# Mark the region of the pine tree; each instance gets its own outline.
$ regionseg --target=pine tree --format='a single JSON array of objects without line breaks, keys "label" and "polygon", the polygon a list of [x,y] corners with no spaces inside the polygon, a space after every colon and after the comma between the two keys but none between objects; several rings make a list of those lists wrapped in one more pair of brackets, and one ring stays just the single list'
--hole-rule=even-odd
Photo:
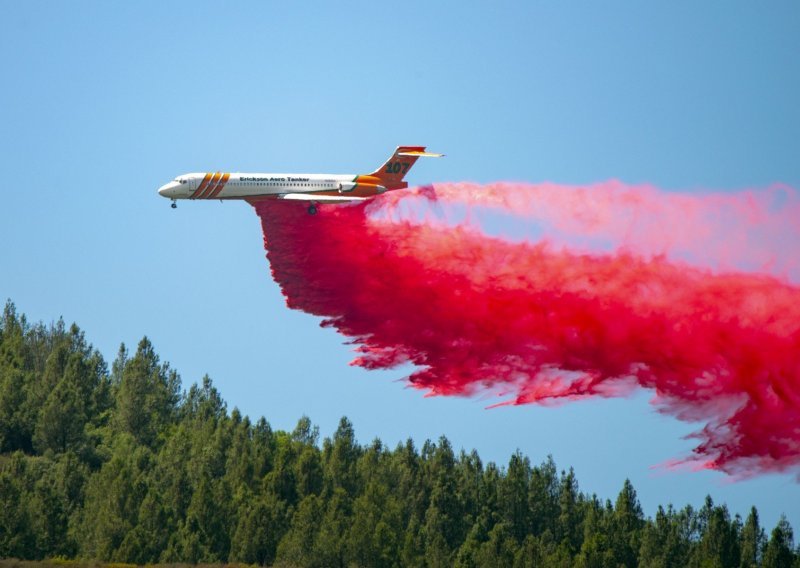
[{"label": "pine tree", "polygon": [[353,427],[351,423],[346,417],[342,417],[332,440],[325,440],[323,454],[324,483],[326,493],[329,497],[336,488],[342,488],[352,497],[356,492],[357,474],[356,465],[360,452],[356,441]]},{"label": "pine tree", "polygon": [[574,554],[580,549],[582,542],[582,529],[580,521],[579,502],[580,497],[576,477],[571,467],[568,473],[562,472],[559,488],[559,514],[557,524],[558,544],[563,544],[570,555]]},{"label": "pine tree", "polygon": [[731,522],[727,506],[715,506],[708,496],[705,505],[698,513],[701,520],[702,532],[700,541],[694,552],[692,560],[694,565],[701,566],[717,566],[721,567],[738,566],[740,562],[740,552],[738,542],[739,537],[737,524]]},{"label": "pine tree", "polygon": [[457,549],[465,535],[461,503],[458,497],[458,488],[456,483],[455,466],[455,457],[450,444],[446,437],[442,436],[437,447],[433,450],[431,459],[429,463],[429,476],[432,486],[430,497],[430,504],[425,516],[426,547],[434,549],[438,558],[449,557],[452,552]]},{"label": "pine tree", "polygon": [[508,529],[516,540],[521,543],[530,528],[531,522],[530,510],[528,504],[531,475],[530,461],[517,450],[511,457],[506,474],[501,485],[502,506],[504,511],[503,517],[508,524]]},{"label": "pine tree", "polygon": [[641,531],[644,525],[644,517],[635,489],[627,478],[619,495],[618,495],[610,521],[611,535],[610,539],[616,562],[621,565],[630,567],[638,565],[638,556],[641,543]]},{"label": "pine tree", "polygon": [[24,479],[26,475],[26,461],[21,452],[16,452],[11,457],[10,463],[0,472],[0,558],[12,558],[29,559],[42,557],[36,551],[36,537],[32,530],[29,510],[25,503],[25,492]]},{"label": "pine tree", "polygon": [[10,452],[21,450],[29,454],[32,450],[33,424],[35,412],[29,408],[27,392],[30,388],[32,382],[28,351],[26,345],[27,322],[24,316],[18,317],[14,304],[8,301],[5,306],[0,324],[0,452]]},{"label": "pine tree", "polygon": [[158,436],[175,417],[179,398],[179,389],[180,381],[176,373],[170,370],[168,365],[160,363],[148,338],[143,338],[140,342],[133,358],[124,361],[116,398],[116,423],[119,430],[131,434],[137,442],[153,448]]},{"label": "pine tree", "polygon": [[276,559],[290,565],[297,565],[305,567],[324,568],[319,559],[315,554],[315,542],[322,518],[322,500],[315,495],[310,495],[301,501],[293,517],[288,531],[281,540],[278,546]]},{"label": "pine tree", "polygon": [[230,561],[237,562],[270,566],[274,563],[279,542],[289,528],[287,519],[289,518],[285,502],[279,500],[272,494],[266,494],[246,504],[240,512],[236,528],[232,537]]},{"label": "pine tree", "polygon": [[756,508],[752,507],[742,530],[741,557],[740,568],[757,568],[760,564],[764,548],[766,545],[766,538],[763,530],[760,526],[759,517]]},{"label": "pine tree", "polygon": [[85,504],[79,519],[78,542],[80,556],[108,560],[126,561],[140,554],[129,541],[122,555],[119,550],[126,537],[138,523],[140,506],[146,495],[147,489],[146,479],[153,463],[152,456],[148,449],[137,445],[132,437],[124,434],[116,438],[111,459],[103,465],[100,471],[89,479],[86,490]]},{"label": "pine tree", "polygon": [[547,529],[551,534],[555,536],[557,519],[559,514],[559,504],[558,499],[559,491],[557,469],[552,456],[548,456],[546,460],[539,466],[534,468],[531,475],[530,490],[528,498],[529,502],[529,508],[531,512],[532,534],[540,537]]},{"label": "pine tree", "polygon": [[[348,559],[354,556],[350,540],[355,531],[353,524],[354,520],[352,516],[352,500],[343,488],[336,488],[333,495],[327,501],[327,507],[322,517],[314,544],[314,556],[320,566],[331,567],[344,567],[351,564]],[[366,537],[372,536],[367,533]]]},{"label": "pine tree", "polygon": [[391,489],[377,479],[372,479],[367,484],[363,491],[353,504],[352,523],[348,539],[348,559],[360,566],[373,566],[390,567],[399,555],[400,539],[404,529],[400,503],[391,494]]},{"label": "pine tree", "polygon": [[0,556],[39,559],[56,555],[135,563],[237,562],[299,566],[580,566],[682,566],[800,566],[790,525],[783,516],[767,542],[754,507],[744,522],[708,497],[700,509],[659,507],[654,519],[645,519],[634,488],[627,479],[614,504],[581,494],[573,470],[558,474],[551,456],[536,468],[518,451],[511,456],[506,469],[482,463],[476,451],[454,453],[447,438],[424,443],[419,453],[410,439],[391,452],[379,440],[360,446],[346,417],[320,450],[318,428],[302,416],[293,432],[273,432],[264,417],[253,424],[236,409],[231,412],[207,375],[181,399],[177,374],[159,359],[145,338],[132,358],[122,346],[110,372],[75,325],[30,326],[8,303],[0,327],[0,446],[15,453],[0,456]]},{"label": "pine tree", "polygon": [[58,382],[48,396],[39,414],[34,433],[34,445],[39,452],[44,452],[48,449],[61,454],[67,450],[82,451],[84,443],[84,428],[87,421],[86,401],[81,390],[81,385],[88,377],[88,371],[79,354],[75,354],[71,357],[63,376]]},{"label": "pine tree", "polygon": [[500,568],[506,567],[512,568],[517,550],[517,544],[512,533],[511,528],[507,522],[500,522],[489,531],[488,540],[481,544],[476,558],[478,566],[488,566]]},{"label": "pine tree", "polygon": [[793,531],[785,516],[783,514],[772,532],[764,553],[762,566],[765,568],[771,568],[790,567],[795,560],[795,556],[793,550]]}]

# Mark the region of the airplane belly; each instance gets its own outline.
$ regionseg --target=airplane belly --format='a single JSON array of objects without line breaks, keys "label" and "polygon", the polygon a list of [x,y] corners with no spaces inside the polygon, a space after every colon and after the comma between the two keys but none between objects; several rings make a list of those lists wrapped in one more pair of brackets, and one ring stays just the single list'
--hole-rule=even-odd
[{"label": "airplane belly", "polygon": [[261,185],[257,182],[240,182],[237,180],[229,184],[215,197],[219,199],[245,199],[253,197],[270,196],[276,196],[287,191],[279,185],[272,185],[265,182]]}]

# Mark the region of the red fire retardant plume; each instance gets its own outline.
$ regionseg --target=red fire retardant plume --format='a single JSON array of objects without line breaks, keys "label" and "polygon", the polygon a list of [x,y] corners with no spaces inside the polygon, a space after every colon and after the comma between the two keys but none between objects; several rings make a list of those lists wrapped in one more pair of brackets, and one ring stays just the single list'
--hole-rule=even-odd
[{"label": "red fire retardant plume", "polygon": [[697,195],[668,193],[648,186],[631,187],[613,182],[586,187],[514,184],[443,184],[389,193],[370,202],[343,205],[321,204],[317,216],[309,215],[302,203],[282,201],[257,204],[273,274],[291,307],[316,315],[357,344],[355,364],[368,369],[389,368],[411,361],[416,367],[408,382],[435,395],[497,394],[501,404],[545,403],[594,396],[608,397],[626,394],[638,386],[653,390],[655,407],[682,420],[702,422],[694,454],[680,462],[742,476],[771,471],[800,471],[800,199],[793,189],[781,186],[749,193]]}]

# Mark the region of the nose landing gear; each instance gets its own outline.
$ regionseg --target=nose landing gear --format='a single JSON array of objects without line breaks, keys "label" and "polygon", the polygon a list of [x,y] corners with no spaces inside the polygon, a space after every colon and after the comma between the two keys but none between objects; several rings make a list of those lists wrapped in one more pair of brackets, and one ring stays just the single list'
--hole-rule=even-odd
[{"label": "nose landing gear", "polygon": [[318,210],[316,205],[315,203],[311,203],[308,208],[308,212],[310,215],[314,215],[316,214]]},{"label": "nose landing gear", "polygon": [[177,205],[175,200],[173,199],[171,204],[171,208],[173,209],[177,208]]}]

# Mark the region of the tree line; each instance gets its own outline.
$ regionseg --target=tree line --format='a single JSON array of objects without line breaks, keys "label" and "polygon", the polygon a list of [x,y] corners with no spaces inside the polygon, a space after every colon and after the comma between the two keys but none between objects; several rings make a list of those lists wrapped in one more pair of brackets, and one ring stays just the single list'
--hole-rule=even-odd
[{"label": "tree line", "polygon": [[708,497],[700,507],[659,507],[654,518],[645,517],[632,484],[626,480],[614,502],[581,492],[573,470],[559,471],[551,457],[536,465],[517,451],[504,467],[482,461],[477,452],[455,451],[446,437],[417,446],[411,439],[390,449],[377,439],[365,446],[357,442],[352,424],[343,417],[333,435],[323,439],[307,417],[300,418],[293,432],[273,430],[263,417],[254,422],[228,407],[207,376],[183,392],[178,374],[159,358],[147,337],[130,353],[123,344],[110,368],[76,325],[31,323],[8,301],[0,322],[0,558],[38,559],[58,557],[134,563],[240,563],[308,567],[493,566],[800,567],[800,550],[794,548],[792,528],[783,516],[767,536],[754,507],[744,520]]}]

